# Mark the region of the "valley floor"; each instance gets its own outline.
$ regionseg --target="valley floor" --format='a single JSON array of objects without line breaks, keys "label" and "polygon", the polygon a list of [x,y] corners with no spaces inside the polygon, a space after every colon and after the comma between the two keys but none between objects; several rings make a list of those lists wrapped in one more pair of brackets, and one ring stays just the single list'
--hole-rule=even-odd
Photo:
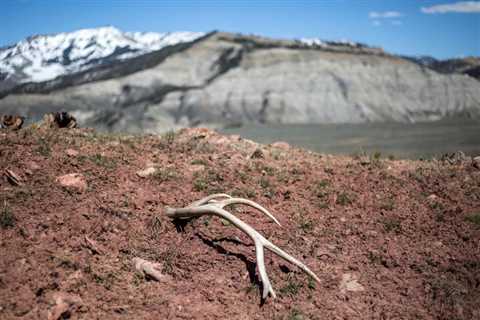
[{"label": "valley floor", "polygon": [[[90,130],[47,130],[29,128],[14,132],[0,131],[0,217],[0,319],[11,319],[324,319],[480,319],[480,169],[470,161],[455,162],[394,160],[378,158],[330,156],[293,148],[284,143],[262,145],[234,136],[226,136],[204,129],[187,129],[161,136],[102,135]],[[275,244],[305,263],[319,276],[321,283],[315,283],[296,268],[270,253],[266,253],[266,269],[279,298],[261,301],[261,285],[256,268],[254,248],[250,239],[231,225],[216,218],[201,217],[180,228],[164,215],[165,206],[183,207],[205,195],[224,192],[256,201],[271,211],[281,223],[282,228],[244,207],[234,208],[233,213],[253,226]],[[148,280],[134,270],[133,257],[160,263],[166,276],[163,282]],[[67,187],[61,176],[76,173],[73,186]]]}]

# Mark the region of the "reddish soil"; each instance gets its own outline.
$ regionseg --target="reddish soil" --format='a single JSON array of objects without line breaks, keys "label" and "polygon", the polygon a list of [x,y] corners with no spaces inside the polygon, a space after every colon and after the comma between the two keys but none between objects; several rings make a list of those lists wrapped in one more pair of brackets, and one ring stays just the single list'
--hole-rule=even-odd
[{"label": "reddish soil", "polygon": [[[480,171],[467,161],[450,164],[437,161],[401,161],[382,159],[369,160],[316,154],[282,145],[265,146],[235,137],[224,137],[205,129],[191,129],[159,137],[104,136],[88,130],[46,130],[29,128],[14,132],[0,132],[0,167],[2,176],[6,169],[18,176],[20,185],[3,175],[0,184],[0,319],[226,319],[480,319]],[[215,217],[203,217],[180,226],[163,215],[165,206],[182,207],[206,195],[220,191],[254,200],[269,209],[283,224],[279,227],[257,212],[238,206],[233,212],[280,247],[309,266],[322,280],[317,284],[300,270],[269,252],[265,256],[267,271],[278,298],[261,301],[261,283],[258,276],[252,241],[237,229]],[[165,281],[148,280],[134,269],[134,257],[162,264]],[[76,189],[60,186],[58,177],[72,172],[84,176],[88,187]],[[155,174],[142,178],[135,173],[150,166],[158,166]]]}]

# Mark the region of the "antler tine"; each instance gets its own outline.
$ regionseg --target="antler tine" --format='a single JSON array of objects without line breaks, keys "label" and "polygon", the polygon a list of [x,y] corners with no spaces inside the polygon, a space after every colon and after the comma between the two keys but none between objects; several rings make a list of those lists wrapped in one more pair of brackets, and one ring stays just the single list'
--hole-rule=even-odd
[{"label": "antler tine", "polygon": [[320,279],[304,264],[284,251],[273,244],[269,241],[265,239],[265,241],[264,246],[268,249],[282,258],[287,261],[295,265],[301,269],[306,273],[309,275],[318,282],[320,283]]},{"label": "antler tine", "polygon": [[215,204],[223,208],[223,207],[235,204],[243,204],[254,208],[258,210],[266,215],[277,224],[281,227],[281,225],[277,219],[266,209],[257,203],[253,201],[247,199],[241,198],[231,198],[229,199],[223,200]]},{"label": "antler tine", "polygon": [[230,195],[221,193],[217,193],[219,194],[213,194],[203,198],[190,204],[188,207],[194,207],[202,205],[207,203],[211,201],[212,200],[219,198],[232,198]]},{"label": "antler tine", "polygon": [[269,278],[267,274],[266,269],[264,262],[264,247],[262,242],[252,237],[255,243],[255,247],[257,263],[258,268],[261,280],[262,280],[263,289],[262,298],[265,299],[267,298],[269,291],[272,297],[272,298],[276,298],[276,295],[270,282]]}]

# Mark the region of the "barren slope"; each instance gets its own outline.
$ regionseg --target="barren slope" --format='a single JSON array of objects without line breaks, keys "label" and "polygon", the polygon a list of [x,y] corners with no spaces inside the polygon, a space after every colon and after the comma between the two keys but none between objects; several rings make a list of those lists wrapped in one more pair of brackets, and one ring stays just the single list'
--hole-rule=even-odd
[{"label": "barren slope", "polygon": [[[15,186],[2,178],[0,182],[0,235],[0,319],[43,319],[59,310],[58,296],[68,297],[63,317],[74,319],[354,319],[480,319],[480,170],[465,161],[454,165],[429,162],[354,159],[315,154],[281,145],[264,146],[234,137],[225,137],[208,130],[186,130],[163,137],[102,136],[88,130],[48,131],[26,129],[16,133],[0,132],[0,169],[10,169],[19,176],[23,185]],[[247,209],[237,208],[235,214],[250,223],[274,243],[304,262],[319,275],[322,284],[315,284],[305,275],[271,254],[266,255],[267,270],[279,297],[275,300],[268,298],[262,305],[253,245],[249,239],[233,227],[214,218],[202,218],[178,228],[162,214],[165,206],[180,207],[218,190],[250,198],[270,209],[282,224],[280,228]],[[163,264],[163,273],[171,277],[163,282],[148,281],[135,272],[132,261],[135,256]],[[55,177],[77,172],[85,176],[88,186],[84,193],[61,187]],[[159,167],[154,175],[144,178],[137,176],[136,172],[152,165]]]}]

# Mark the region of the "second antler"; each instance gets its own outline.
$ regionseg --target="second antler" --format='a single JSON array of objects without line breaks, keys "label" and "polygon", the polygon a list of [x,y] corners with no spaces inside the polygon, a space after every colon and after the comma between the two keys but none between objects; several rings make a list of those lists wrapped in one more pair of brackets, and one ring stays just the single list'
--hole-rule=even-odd
[{"label": "second antler", "polygon": [[196,201],[184,208],[166,208],[166,215],[172,218],[186,218],[199,217],[203,215],[215,215],[228,221],[246,234],[254,241],[256,253],[256,258],[259,272],[263,285],[263,300],[267,297],[269,292],[274,299],[276,295],[272,287],[266,271],[264,260],[264,248],[266,248],[287,261],[297,266],[302,270],[313,278],[318,282],[320,282],[319,278],[305,265],[301,262],[273,244],[265,238],[253,228],[223,208],[227,206],[237,204],[243,204],[254,208],[260,211],[266,215],[276,223],[280,225],[277,219],[267,210],[260,205],[252,201],[241,198],[234,198],[226,194],[214,194]]}]

